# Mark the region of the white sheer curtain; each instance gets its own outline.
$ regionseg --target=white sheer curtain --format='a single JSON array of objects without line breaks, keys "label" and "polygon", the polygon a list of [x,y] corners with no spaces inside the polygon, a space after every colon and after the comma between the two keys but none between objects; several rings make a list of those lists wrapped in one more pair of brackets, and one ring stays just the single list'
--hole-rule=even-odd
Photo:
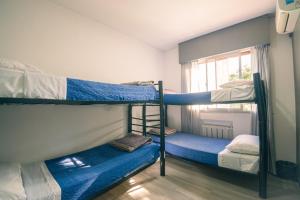
[{"label": "white sheer curtain", "polygon": [[[181,78],[182,82],[181,87],[183,93],[190,93],[203,91],[207,91],[207,77],[206,64],[200,61],[192,61],[182,65]],[[203,120],[202,112],[207,111],[207,107],[215,107],[215,105],[209,105],[211,106],[203,105],[195,105],[191,106],[181,106],[181,127],[182,131],[199,135],[207,136],[203,132]]]},{"label": "white sheer curtain", "polygon": [[[182,93],[187,93],[189,90],[190,92],[191,84],[191,66],[192,66],[191,62],[183,64],[182,63],[181,72],[181,89]],[[190,131],[191,117],[190,113],[188,109],[188,106],[181,106],[181,128],[183,132],[188,132]]]},{"label": "white sheer curtain", "polygon": [[[275,169],[275,144],[274,137],[272,108],[271,95],[270,85],[271,83],[270,71],[269,58],[269,45],[259,45],[261,46],[257,46],[252,49],[252,62],[253,72],[259,72],[263,81],[264,81],[264,85],[266,94],[267,110],[267,134],[268,138],[269,154],[269,171],[274,174],[275,174],[276,170]],[[253,114],[253,121],[252,119],[253,125],[253,129],[257,130],[258,125],[257,121],[256,112],[254,116]]]},{"label": "white sheer curtain", "polygon": [[[199,123],[200,119],[200,110],[193,109],[189,109],[192,107],[191,106],[182,106],[181,111],[182,112],[181,117],[181,125],[182,131],[190,133],[199,134],[201,135],[202,131],[201,127],[201,123]],[[183,93],[190,93],[195,88],[192,88],[192,80],[193,72],[198,69],[196,67],[198,63],[196,62],[189,62],[182,65],[182,70],[181,75],[182,85],[181,83],[182,88],[181,88]]]},{"label": "white sheer curtain", "polygon": [[[182,92],[187,93],[200,92],[204,92],[214,90],[218,88],[218,83],[222,84],[229,81],[230,75],[236,73],[238,76],[239,64],[238,59],[240,55],[234,54],[236,56],[231,56],[225,57],[224,56],[222,60],[210,59],[207,63],[207,59],[201,59],[189,62],[182,64],[181,81],[182,79]],[[203,131],[203,123],[207,119],[203,119],[204,113],[213,112],[239,112],[243,111],[243,107],[239,104],[219,104],[217,105],[204,105],[182,106],[181,111],[181,127],[184,132],[187,132],[200,135],[207,135]],[[215,119],[215,121],[221,121],[219,119]],[[226,121],[222,120],[223,124]]]}]

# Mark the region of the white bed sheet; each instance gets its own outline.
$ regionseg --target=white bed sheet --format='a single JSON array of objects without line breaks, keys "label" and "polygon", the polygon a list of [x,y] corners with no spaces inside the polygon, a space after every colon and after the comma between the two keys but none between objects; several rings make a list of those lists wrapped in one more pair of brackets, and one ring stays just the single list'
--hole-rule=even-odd
[{"label": "white bed sheet", "polygon": [[24,97],[24,72],[16,70],[9,69],[5,69],[0,67],[0,96],[3,97],[9,97],[20,98]]},{"label": "white bed sheet", "polygon": [[212,91],[211,94],[211,101],[214,102],[221,102],[232,101],[249,100],[253,100],[255,97],[255,93],[253,84],[248,86],[244,86],[231,88],[226,88]]},{"label": "white bed sheet", "polygon": [[21,168],[22,174],[23,183],[27,197],[27,200],[60,200],[61,198],[61,190],[58,184],[52,176],[44,162],[34,162],[36,163],[24,164],[23,164]]},{"label": "white bed sheet", "polygon": [[8,163],[0,162],[0,199],[3,200],[26,200],[26,195],[24,190],[23,183],[21,175],[21,167],[19,163]]},{"label": "white bed sheet", "polygon": [[234,153],[226,149],[223,150],[223,151],[218,154],[218,165],[221,167],[227,168],[244,172],[255,174],[257,174],[259,169],[259,156],[244,154]]},{"label": "white bed sheet", "polygon": [[13,69],[1,68],[0,66],[0,97],[25,98],[30,98],[53,99],[59,99],[63,100],[66,99],[67,89],[67,81],[65,77],[60,77],[38,72],[24,71],[17,70]]},{"label": "white bed sheet", "polygon": [[29,72],[25,72],[24,81],[24,96],[27,98],[31,98],[52,99],[66,99],[67,86],[66,79],[65,77],[60,77],[47,74],[43,73]]}]

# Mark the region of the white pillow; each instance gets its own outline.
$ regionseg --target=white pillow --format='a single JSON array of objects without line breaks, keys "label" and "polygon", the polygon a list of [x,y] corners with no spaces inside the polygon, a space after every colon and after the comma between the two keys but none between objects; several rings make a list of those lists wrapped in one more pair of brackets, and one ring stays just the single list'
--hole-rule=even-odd
[{"label": "white pillow", "polygon": [[40,73],[43,72],[36,67],[32,65],[26,64],[21,63],[21,62],[4,58],[0,58],[0,68],[8,69],[12,70],[16,70],[24,72],[26,71],[31,72],[38,72]]},{"label": "white pillow", "polygon": [[226,150],[227,149],[232,152],[236,153],[254,155],[259,155],[259,138],[258,136],[250,135],[238,135],[238,136],[234,138],[230,144],[226,146]]},{"label": "white pillow", "polygon": [[26,200],[26,196],[25,191],[23,185],[21,174],[21,169],[20,164],[14,163],[0,163],[0,199],[11,200]]},{"label": "white pillow", "polygon": [[245,80],[233,80],[235,81],[231,81],[223,84],[218,87],[225,88],[231,88],[245,86],[251,86],[253,85],[253,81]]}]

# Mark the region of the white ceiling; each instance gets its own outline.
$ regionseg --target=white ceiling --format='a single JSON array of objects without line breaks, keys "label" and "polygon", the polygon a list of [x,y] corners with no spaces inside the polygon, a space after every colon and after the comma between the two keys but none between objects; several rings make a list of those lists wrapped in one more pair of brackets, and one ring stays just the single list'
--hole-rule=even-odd
[{"label": "white ceiling", "polygon": [[123,33],[133,37],[161,50],[168,50],[174,47],[181,42],[225,27],[253,18],[266,14],[271,13],[275,11],[275,4],[276,0],[53,0],[58,4],[71,9],[95,20]]}]

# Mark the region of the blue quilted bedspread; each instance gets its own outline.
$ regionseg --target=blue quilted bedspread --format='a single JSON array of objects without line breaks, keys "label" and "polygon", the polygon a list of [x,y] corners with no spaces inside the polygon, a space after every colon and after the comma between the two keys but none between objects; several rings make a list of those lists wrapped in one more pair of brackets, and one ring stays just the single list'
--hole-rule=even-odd
[{"label": "blue quilted bedspread", "polygon": [[158,93],[154,86],[150,85],[146,86],[138,86],[132,85],[114,84],[97,82],[75,79],[67,78],[67,100],[80,101],[121,101],[144,101],[157,100],[159,97]]},{"label": "blue quilted bedspread", "polygon": [[[176,133],[165,137],[165,148],[166,152],[172,155],[191,160],[201,163],[207,164],[215,166],[218,166],[218,153],[225,149],[226,145],[228,145],[232,141],[228,139],[212,138],[193,134],[176,132]],[[159,143],[160,139],[158,136],[151,136],[154,142]]]},{"label": "blue quilted bedspread", "polygon": [[61,188],[62,194],[62,200],[84,200],[93,198],[113,184],[119,181],[124,177],[146,166],[155,162],[159,156],[159,145],[151,143],[153,144],[147,144],[132,152],[127,152],[119,150],[107,144],[89,150],[55,159],[46,161],[46,164],[49,170]]}]

